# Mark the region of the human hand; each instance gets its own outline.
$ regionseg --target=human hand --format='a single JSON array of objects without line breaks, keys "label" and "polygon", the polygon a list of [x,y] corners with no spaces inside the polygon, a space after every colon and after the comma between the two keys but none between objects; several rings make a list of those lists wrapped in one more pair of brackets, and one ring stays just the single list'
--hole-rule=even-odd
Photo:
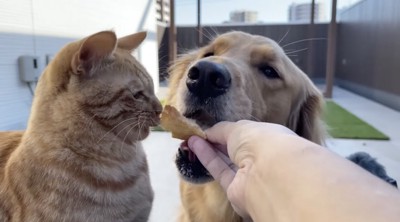
[{"label": "human hand", "polygon": [[[398,209],[400,201],[399,191],[395,189],[347,160],[318,145],[298,136],[293,132],[283,126],[267,123],[260,123],[249,121],[240,121],[235,123],[225,122],[217,124],[206,131],[208,142],[197,137],[191,137],[188,142],[190,148],[214,178],[226,190],[228,198],[236,212],[246,220],[251,219],[258,221],[357,221],[382,221],[382,217],[387,221],[399,221],[400,215]],[[312,202],[312,207],[306,204]]]},{"label": "human hand", "polygon": [[235,123],[229,122],[222,122],[217,124],[206,131],[208,142],[198,137],[194,136],[189,139],[188,144],[189,148],[193,151],[204,166],[208,170],[215,180],[220,182],[221,186],[226,190],[228,198],[236,212],[244,218],[249,218],[249,213],[247,204],[248,186],[252,182],[255,171],[255,165],[259,161],[267,161],[268,157],[273,155],[273,149],[267,149],[270,147],[276,147],[281,145],[285,142],[287,135],[296,135],[292,131],[280,125],[267,123],[262,123],[244,120]]}]

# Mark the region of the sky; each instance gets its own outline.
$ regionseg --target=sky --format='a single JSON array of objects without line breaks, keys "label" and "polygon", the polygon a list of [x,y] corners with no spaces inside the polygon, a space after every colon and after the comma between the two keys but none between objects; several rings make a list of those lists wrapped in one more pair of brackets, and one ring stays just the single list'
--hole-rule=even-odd
[{"label": "sky", "polygon": [[[258,12],[258,20],[267,23],[284,23],[288,21],[288,8],[291,3],[304,3],[311,2],[311,0],[236,0],[201,0],[202,8],[202,15],[201,20],[202,24],[218,24],[229,20],[229,15],[231,11],[240,10],[249,10]],[[197,0],[175,0],[176,8],[175,10],[176,14],[176,25],[189,25],[196,24],[197,20]],[[329,21],[330,17],[331,4],[331,0],[316,0],[316,2],[320,2],[324,4],[326,21]],[[337,0],[338,8],[340,9],[351,5],[361,0]]]}]

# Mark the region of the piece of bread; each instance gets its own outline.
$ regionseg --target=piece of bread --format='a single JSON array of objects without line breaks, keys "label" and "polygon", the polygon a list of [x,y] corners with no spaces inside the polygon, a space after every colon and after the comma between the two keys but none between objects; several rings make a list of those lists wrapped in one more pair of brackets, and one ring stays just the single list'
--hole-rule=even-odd
[{"label": "piece of bread", "polygon": [[178,112],[175,107],[168,105],[166,105],[161,115],[161,126],[166,130],[171,132],[172,133],[172,137],[183,140],[188,140],[191,136],[195,135],[203,138],[206,139],[206,135],[204,131],[194,122],[188,119]]}]

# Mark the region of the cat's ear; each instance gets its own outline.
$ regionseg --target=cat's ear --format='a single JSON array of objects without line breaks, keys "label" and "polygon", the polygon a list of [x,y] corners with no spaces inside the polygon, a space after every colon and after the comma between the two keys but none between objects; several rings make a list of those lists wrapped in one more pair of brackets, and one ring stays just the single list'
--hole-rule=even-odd
[{"label": "cat's ear", "polygon": [[132,51],[138,47],[143,41],[146,37],[147,36],[147,32],[143,31],[145,32],[140,32],[130,35],[123,37],[118,39],[118,47],[124,49],[131,51]]},{"label": "cat's ear", "polygon": [[117,40],[115,33],[111,31],[103,31],[92,35],[86,38],[81,45],[79,50],[74,56],[72,60],[72,64],[71,65],[74,72],[78,74],[84,73],[88,74],[94,67],[100,61],[105,58],[110,57],[116,48]]}]

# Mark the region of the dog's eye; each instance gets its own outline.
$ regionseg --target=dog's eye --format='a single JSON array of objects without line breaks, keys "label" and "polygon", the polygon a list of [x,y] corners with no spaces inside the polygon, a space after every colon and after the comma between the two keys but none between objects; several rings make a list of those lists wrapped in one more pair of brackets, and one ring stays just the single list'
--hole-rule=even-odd
[{"label": "dog's eye", "polygon": [[204,59],[206,57],[214,56],[214,52],[209,52],[203,55]]},{"label": "dog's eye", "polygon": [[258,69],[268,78],[271,79],[275,79],[280,78],[280,77],[276,70],[270,66],[266,65],[267,66],[262,66]]}]

